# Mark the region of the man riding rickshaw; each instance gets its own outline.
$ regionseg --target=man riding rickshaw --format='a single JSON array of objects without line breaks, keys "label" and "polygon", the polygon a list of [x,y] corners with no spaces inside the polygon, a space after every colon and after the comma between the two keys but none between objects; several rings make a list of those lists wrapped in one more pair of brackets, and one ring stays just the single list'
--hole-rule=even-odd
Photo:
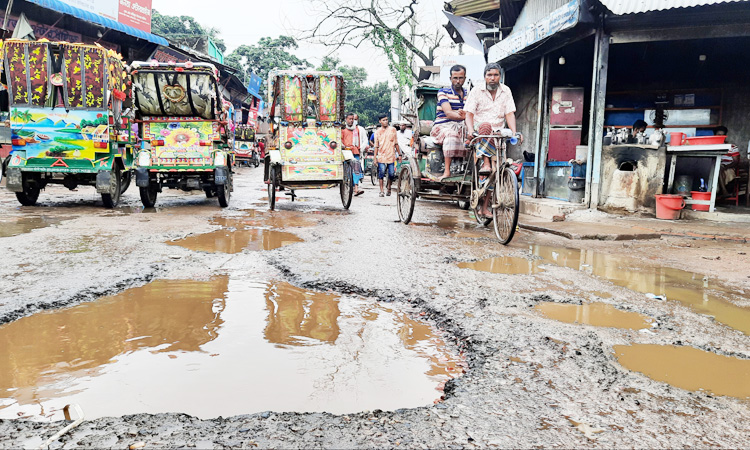
[{"label": "man riding rickshaw", "polygon": [[[507,142],[515,144],[520,137],[515,128],[515,106],[510,88],[500,83],[500,68],[495,64],[488,64],[484,69],[485,85],[474,88],[468,96],[463,86],[466,76],[466,69],[459,65],[451,67],[451,86],[438,89],[436,101],[427,97],[434,94],[436,88],[417,87],[419,107],[415,117],[419,125],[415,140],[415,157],[411,164],[400,169],[398,180],[398,206],[400,219],[407,224],[411,219],[416,197],[455,200],[464,208],[471,208],[477,221],[487,226],[493,219],[496,236],[505,245],[512,239],[517,224],[519,199],[516,175],[506,158]],[[434,123],[427,138],[425,132],[424,119],[430,105],[434,105]]]}]

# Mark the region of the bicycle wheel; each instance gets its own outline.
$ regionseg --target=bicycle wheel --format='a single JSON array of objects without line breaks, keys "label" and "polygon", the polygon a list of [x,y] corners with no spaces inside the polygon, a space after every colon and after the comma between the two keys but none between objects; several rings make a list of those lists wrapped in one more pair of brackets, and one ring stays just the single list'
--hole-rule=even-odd
[{"label": "bicycle wheel", "polygon": [[519,194],[516,174],[508,167],[504,167],[500,176],[499,182],[495,187],[494,191],[492,208],[495,234],[501,244],[506,245],[511,241],[515,233],[517,227],[519,210]]}]

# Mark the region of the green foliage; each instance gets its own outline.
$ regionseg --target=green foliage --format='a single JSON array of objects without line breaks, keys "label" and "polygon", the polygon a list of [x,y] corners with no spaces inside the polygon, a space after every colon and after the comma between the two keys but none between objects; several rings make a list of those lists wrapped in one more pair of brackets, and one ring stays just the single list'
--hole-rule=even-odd
[{"label": "green foliage", "polygon": [[298,48],[298,44],[294,38],[287,36],[279,36],[278,38],[262,37],[256,45],[242,45],[237,48],[225,58],[225,64],[241,71],[248,79],[251,72],[259,76],[263,81],[261,93],[265,98],[265,87],[269,71],[275,68],[280,69],[285,69],[295,66],[312,67],[309,62],[294,55],[291,51]]},{"label": "green foliage", "polygon": [[317,70],[337,70],[342,73],[346,82],[346,113],[350,112],[359,114],[360,126],[377,125],[377,115],[386,114],[390,111],[390,89],[387,82],[382,82],[369,86],[363,85],[368,75],[363,67],[341,65],[340,58],[327,56],[323,58]]},{"label": "green foliage", "polygon": [[382,49],[389,61],[389,68],[392,74],[395,78],[399,87],[412,87],[414,79],[411,68],[409,55],[405,43],[405,39],[401,33],[395,29],[373,28],[369,35],[375,46]]},{"label": "green foliage", "polygon": [[194,36],[198,37],[203,36],[210,37],[222,53],[226,51],[226,46],[222,38],[219,37],[220,31],[216,28],[206,28],[201,25],[191,16],[174,16],[162,15],[155,8],[152,12],[152,33],[175,39]]}]

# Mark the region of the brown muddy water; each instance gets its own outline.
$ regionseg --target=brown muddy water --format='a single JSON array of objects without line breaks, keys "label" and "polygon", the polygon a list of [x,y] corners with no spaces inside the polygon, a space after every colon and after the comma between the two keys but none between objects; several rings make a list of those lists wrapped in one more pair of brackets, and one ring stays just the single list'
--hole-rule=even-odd
[{"label": "brown muddy water", "polygon": [[547,302],[535,306],[535,309],[547,317],[556,320],[568,323],[584,324],[601,327],[608,327],[630,329],[646,329],[652,326],[653,320],[647,316],[638,313],[625,311],[620,310],[611,305],[602,303],[595,303],[579,305]]},{"label": "brown muddy water", "polygon": [[492,258],[474,263],[459,263],[459,267],[464,267],[496,273],[535,273],[534,270],[543,269],[544,264],[553,263],[560,266],[582,271],[611,282],[616,285],[648,295],[656,301],[677,301],[691,308],[698,313],[712,316],[717,321],[750,336],[750,308],[741,307],[731,302],[731,299],[748,299],[748,294],[731,289],[711,280],[707,276],[674,268],[646,266],[628,258],[589,250],[571,249],[533,244],[529,246],[531,255],[542,259],[525,260],[534,268],[519,272],[519,267],[523,269],[523,263],[518,261],[511,264],[505,262],[509,257]]},{"label": "brown muddy water", "polygon": [[668,346],[649,344],[637,344],[635,345],[618,345],[613,347],[614,353],[619,363],[628,369],[639,372],[652,379],[670,384],[691,391],[705,391],[718,395],[750,399],[750,360],[724,356],[685,346]]},{"label": "brown muddy water", "polygon": [[180,246],[195,251],[235,254],[247,250],[255,251],[266,250],[271,250],[303,240],[294,234],[278,230],[278,228],[301,227],[311,226],[316,222],[297,214],[289,214],[285,217],[280,215],[263,214],[256,211],[250,211],[246,216],[238,218],[213,218],[210,223],[222,227],[214,231],[198,235],[194,235],[178,240],[167,242],[167,244]]},{"label": "brown muddy water", "polygon": [[22,234],[28,233],[36,229],[44,228],[53,225],[58,224],[67,218],[42,215],[37,217],[32,216],[28,216],[13,218],[0,219],[0,238],[16,236]]},{"label": "brown muddy water", "polygon": [[206,418],[266,411],[324,411],[342,413],[376,409],[389,410],[427,405],[441,397],[443,382],[463,372],[465,361],[450,352],[440,335],[428,325],[414,320],[394,306],[386,306],[366,300],[304,290],[280,281],[236,281],[224,275],[206,281],[162,280],[70,308],[40,313],[0,326],[0,418],[25,418],[44,421],[62,419],[62,406],[78,402],[87,418],[140,413],[180,412]]},{"label": "brown muddy water", "polygon": [[536,262],[536,261],[521,257],[503,256],[472,262],[464,262],[458,263],[458,267],[494,273],[509,274],[532,274],[541,272],[542,270]]}]

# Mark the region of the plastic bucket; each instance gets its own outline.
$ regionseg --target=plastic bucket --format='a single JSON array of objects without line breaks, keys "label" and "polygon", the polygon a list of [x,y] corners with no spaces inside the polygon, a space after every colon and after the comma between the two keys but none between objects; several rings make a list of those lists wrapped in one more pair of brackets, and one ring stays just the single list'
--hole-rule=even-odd
[{"label": "plastic bucket", "polygon": [[[711,200],[711,192],[691,191],[691,198],[694,200]],[[691,206],[693,211],[710,211],[710,205],[701,205],[693,204]]]},{"label": "plastic bucket", "polygon": [[679,146],[683,145],[683,142],[686,136],[686,134],[681,132],[671,132],[670,135],[670,141],[669,145],[672,146]]},{"label": "plastic bucket", "polygon": [[727,135],[715,135],[713,136],[705,136],[689,137],[685,138],[685,145],[711,145],[722,144],[725,142]]},{"label": "plastic bucket", "polygon": [[656,219],[674,220],[679,218],[681,210],[686,206],[682,195],[665,194],[655,194],[656,202]]}]

